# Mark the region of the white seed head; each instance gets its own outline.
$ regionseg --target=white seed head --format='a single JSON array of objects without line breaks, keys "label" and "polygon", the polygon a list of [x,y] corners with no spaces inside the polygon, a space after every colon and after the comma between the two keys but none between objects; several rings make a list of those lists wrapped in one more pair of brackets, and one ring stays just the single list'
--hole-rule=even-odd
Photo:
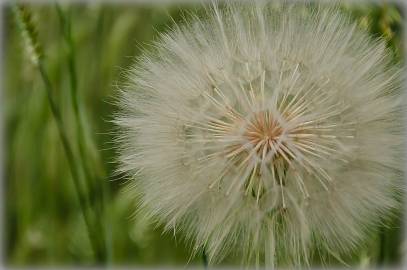
[{"label": "white seed head", "polygon": [[383,41],[371,38],[336,9],[316,5],[312,7],[299,4],[275,6],[263,3],[227,4],[224,9],[212,8],[204,19],[197,17],[161,36],[153,53],[146,53],[128,73],[129,83],[120,97],[121,114],[115,120],[121,128],[121,170],[132,176],[132,193],[141,195],[142,209],[169,230],[180,230],[194,245],[195,253],[205,247],[210,260],[219,260],[231,252],[242,252],[245,261],[255,261],[270,266],[286,263],[307,264],[310,255],[316,248],[336,257],[351,251],[361,243],[367,229],[381,222],[397,204],[397,195],[401,190],[403,136],[401,83],[400,68],[395,65]]}]

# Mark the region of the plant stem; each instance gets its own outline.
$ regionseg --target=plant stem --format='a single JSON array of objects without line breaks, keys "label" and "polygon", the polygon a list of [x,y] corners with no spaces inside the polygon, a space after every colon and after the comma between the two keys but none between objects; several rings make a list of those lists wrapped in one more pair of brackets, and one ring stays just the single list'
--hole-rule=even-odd
[{"label": "plant stem", "polygon": [[382,226],[380,229],[379,238],[380,236],[379,243],[379,250],[378,259],[377,263],[380,267],[384,265],[386,257],[386,231],[384,227]]},{"label": "plant stem", "polygon": [[91,243],[93,249],[98,260],[99,261],[103,261],[105,256],[103,250],[99,248],[98,236],[92,229],[92,214],[89,201],[87,196],[83,192],[81,187],[80,174],[78,167],[75,161],[74,155],[69,143],[62,121],[61,115],[59,110],[53,97],[52,92],[53,92],[51,83],[43,65],[42,61],[40,60],[37,66],[39,70],[42,79],[45,85],[46,92],[51,111],[57,125],[58,132],[61,140],[64,151],[66,155],[74,184],[79,201],[83,216]]},{"label": "plant stem", "polygon": [[68,72],[70,80],[70,90],[73,110],[76,123],[77,127],[76,132],[77,139],[79,152],[81,161],[84,166],[84,172],[87,180],[93,180],[93,177],[91,177],[88,162],[86,156],[86,150],[84,130],[81,115],[79,103],[77,87],[78,83],[76,71],[75,56],[74,58],[75,52],[71,32],[71,25],[69,20],[65,16],[63,12],[58,3],[57,2],[56,7],[60,19],[63,36],[67,45],[68,49]]},{"label": "plant stem", "polygon": [[208,268],[208,262],[206,253],[205,248],[202,253],[202,259],[204,267],[205,270],[209,269]]},{"label": "plant stem", "polygon": [[61,140],[64,151],[66,155],[76,191],[89,238],[97,260],[101,262],[105,260],[104,248],[99,248],[103,246],[104,242],[99,242],[98,231],[92,229],[98,226],[93,212],[91,206],[88,195],[81,185],[82,181],[82,167],[79,166],[75,159],[74,153],[69,142],[67,134],[64,127],[60,111],[59,111],[53,95],[53,89],[50,80],[43,63],[43,52],[38,41],[37,30],[33,21],[32,20],[32,16],[29,10],[23,6],[13,5],[13,9],[17,25],[18,25],[24,44],[33,65],[38,69],[45,86],[47,96],[53,117],[57,125],[58,132]]},{"label": "plant stem", "polygon": [[[107,200],[108,189],[104,180],[106,174],[103,170],[102,174],[103,181],[99,181],[98,177],[91,173],[91,167],[89,163],[89,159],[87,157],[87,149],[85,131],[81,115],[81,106],[79,105],[78,88],[78,82],[76,69],[75,52],[75,48],[71,30],[71,21],[68,15],[66,16],[58,3],[56,3],[56,9],[59,17],[63,35],[65,41],[68,49],[68,72],[70,80],[70,89],[72,104],[75,120],[77,126],[76,131],[76,135],[78,144],[79,156],[81,163],[83,167],[89,190],[96,188],[95,193],[100,195],[98,214],[102,214],[105,213],[105,207]],[[100,233],[100,238],[104,249],[105,249],[108,256],[107,261],[111,256],[111,250],[105,242],[106,234],[105,228],[103,226],[104,222],[97,222],[97,229]],[[102,166],[98,166],[99,168],[103,168]]]}]

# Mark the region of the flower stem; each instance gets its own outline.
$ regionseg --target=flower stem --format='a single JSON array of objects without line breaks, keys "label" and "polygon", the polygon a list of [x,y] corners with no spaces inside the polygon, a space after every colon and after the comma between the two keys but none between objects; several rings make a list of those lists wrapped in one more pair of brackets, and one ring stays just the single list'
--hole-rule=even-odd
[{"label": "flower stem", "polygon": [[202,253],[202,259],[204,267],[205,270],[209,269],[208,268],[208,261],[205,249],[204,249]]},{"label": "flower stem", "polygon": [[74,184],[79,201],[83,216],[86,226],[89,237],[96,257],[99,261],[103,261],[105,256],[103,249],[99,248],[100,244],[98,240],[98,236],[96,234],[92,229],[92,213],[90,205],[89,199],[84,193],[81,187],[80,174],[78,167],[75,161],[74,155],[65,131],[62,121],[61,115],[52,94],[52,86],[47,73],[41,60],[40,59],[37,66],[43,81],[44,82],[48,100],[52,114],[57,126],[58,131],[62,144],[64,151],[66,155]]},{"label": "flower stem", "polygon": [[[96,209],[98,216],[106,214],[106,210],[105,208],[108,197],[108,189],[106,185],[105,177],[106,173],[102,170],[100,178],[91,173],[91,168],[87,154],[87,143],[83,121],[81,117],[83,111],[80,106],[78,92],[78,82],[76,69],[75,50],[74,42],[72,36],[70,16],[64,13],[60,5],[57,2],[55,5],[64,39],[68,49],[68,72],[70,80],[70,89],[73,111],[77,127],[76,130],[76,135],[78,146],[80,161],[83,167],[89,190],[95,190],[95,193],[100,196],[98,201],[99,203]],[[109,239],[105,226],[108,222],[106,219],[105,222],[96,223],[100,226],[96,229],[100,232],[101,241],[103,244],[103,248],[106,249],[107,257],[107,261],[110,261],[112,252],[110,246],[111,245],[106,245],[105,241]],[[103,169],[103,166],[96,166],[99,168]]]},{"label": "flower stem", "polygon": [[84,165],[84,172],[87,180],[92,181],[94,177],[91,177],[88,163],[88,159],[86,157],[86,151],[85,138],[83,126],[80,109],[79,102],[77,87],[78,83],[76,71],[75,54],[75,52],[71,32],[71,26],[70,21],[71,20],[67,19],[57,2],[56,6],[57,12],[59,17],[64,38],[68,48],[68,70],[70,85],[70,90],[73,110],[76,123],[77,126],[76,131],[77,140],[81,163]]},{"label": "flower stem", "polygon": [[53,88],[51,82],[44,66],[42,50],[37,38],[37,30],[31,18],[31,13],[25,7],[14,5],[13,9],[17,23],[30,58],[33,64],[38,70],[45,87],[49,104],[53,118],[54,118],[62,144],[68,163],[74,184],[79,201],[79,203],[93,251],[98,262],[104,262],[106,257],[105,255],[104,240],[100,237],[98,229],[101,223],[96,221],[96,216],[91,206],[89,195],[81,184],[83,169],[80,165],[82,163],[77,163],[64,126],[62,119],[61,114],[53,95]]}]

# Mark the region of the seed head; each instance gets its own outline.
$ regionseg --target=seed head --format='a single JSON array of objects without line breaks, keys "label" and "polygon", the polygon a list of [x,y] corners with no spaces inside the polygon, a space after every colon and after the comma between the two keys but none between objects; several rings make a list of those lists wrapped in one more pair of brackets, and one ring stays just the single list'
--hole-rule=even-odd
[{"label": "seed head", "polygon": [[38,41],[38,33],[34,23],[33,22],[32,15],[30,11],[27,7],[21,5],[17,5],[13,7],[13,11],[15,16],[16,22],[22,36],[24,43],[24,49],[26,49],[27,54],[34,65],[38,65],[39,59],[43,56],[42,49]]},{"label": "seed head", "polygon": [[121,128],[121,169],[133,178],[132,193],[141,195],[141,207],[151,217],[166,225],[167,230],[181,231],[194,244],[196,252],[205,247],[210,261],[219,260],[232,251],[242,252],[244,261],[253,261],[270,266],[287,263],[308,264],[313,250],[321,250],[337,258],[353,250],[363,241],[366,230],[383,221],[391,209],[397,206],[396,194],[401,191],[400,179],[403,135],[401,104],[401,83],[400,68],[395,66],[383,42],[372,38],[336,9],[319,6],[313,7],[297,4],[277,6],[261,3],[245,3],[210,9],[206,18],[194,18],[160,37],[154,53],[146,53],[128,73],[129,84],[120,97],[121,114],[115,119]]}]

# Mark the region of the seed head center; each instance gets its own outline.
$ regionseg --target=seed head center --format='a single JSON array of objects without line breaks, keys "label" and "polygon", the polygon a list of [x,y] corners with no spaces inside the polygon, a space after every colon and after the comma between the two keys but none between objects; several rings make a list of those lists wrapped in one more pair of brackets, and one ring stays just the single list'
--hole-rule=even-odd
[{"label": "seed head center", "polygon": [[258,154],[266,155],[270,150],[274,148],[274,144],[278,141],[282,133],[282,129],[280,125],[278,120],[268,111],[263,111],[254,115],[254,117],[248,123],[245,131],[244,136],[251,144],[254,148]]}]

